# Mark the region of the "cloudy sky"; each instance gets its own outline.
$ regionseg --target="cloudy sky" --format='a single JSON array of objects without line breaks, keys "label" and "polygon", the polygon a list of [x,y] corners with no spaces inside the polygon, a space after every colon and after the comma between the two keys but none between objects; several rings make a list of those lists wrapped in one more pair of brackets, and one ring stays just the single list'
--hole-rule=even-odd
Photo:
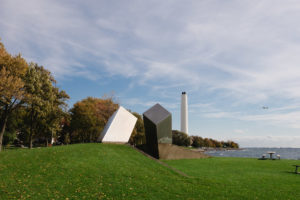
[{"label": "cloudy sky", "polygon": [[[120,104],[131,110],[142,113],[157,102],[167,108],[173,115],[173,129],[180,129],[180,96],[182,91],[186,91],[189,99],[189,134],[225,140],[230,139],[238,142],[243,147],[257,146],[276,147],[300,147],[300,2],[296,0],[249,0],[239,1],[209,0],[165,1],[155,0],[104,1],[94,0],[79,1],[63,0],[0,0],[0,38],[9,52],[13,54],[21,53],[28,61],[34,61],[50,70],[55,76],[61,89],[65,90],[71,97],[69,103],[70,107],[76,102],[88,96],[101,97],[106,94],[114,94]],[[261,109],[265,105],[269,109]]]}]

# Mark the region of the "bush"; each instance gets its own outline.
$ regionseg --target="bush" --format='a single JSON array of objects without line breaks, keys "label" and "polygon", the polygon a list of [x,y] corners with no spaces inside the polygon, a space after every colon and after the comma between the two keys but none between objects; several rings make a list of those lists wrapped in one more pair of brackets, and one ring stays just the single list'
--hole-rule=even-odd
[{"label": "bush", "polygon": [[196,148],[203,147],[204,145],[204,141],[202,137],[198,136],[191,136],[192,140],[192,146]]},{"label": "bush", "polygon": [[191,139],[186,133],[178,131],[179,130],[172,130],[172,144],[174,144],[180,146],[190,146],[191,144]]},{"label": "bush", "polygon": [[238,143],[232,142],[234,141],[230,141],[224,142],[222,140],[221,144],[222,143],[223,148],[239,148],[239,147]]},{"label": "bush", "polygon": [[228,142],[220,141],[222,142],[209,138],[203,138],[199,136],[192,136],[191,135],[192,143],[191,145],[196,148],[203,147],[221,148],[239,148],[239,145],[236,143],[232,141],[226,141]]},{"label": "bush", "polygon": [[14,140],[17,138],[16,133],[15,131],[11,132],[6,131],[4,135],[3,136],[3,145],[6,145],[13,144]]},{"label": "bush", "polygon": [[137,121],[134,128],[130,138],[129,141],[130,144],[135,146],[140,145],[146,144],[146,140],[144,126],[142,116],[135,112],[131,113],[136,117],[137,117]]}]

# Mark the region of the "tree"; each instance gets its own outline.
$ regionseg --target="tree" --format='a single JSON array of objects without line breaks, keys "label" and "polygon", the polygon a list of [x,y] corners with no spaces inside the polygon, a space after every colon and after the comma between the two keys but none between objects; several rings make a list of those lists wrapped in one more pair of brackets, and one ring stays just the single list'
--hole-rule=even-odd
[{"label": "tree", "polygon": [[192,146],[196,148],[203,147],[204,145],[204,141],[202,137],[198,136],[191,136],[192,138]]},{"label": "tree", "polygon": [[50,72],[42,67],[34,63],[31,63],[25,77],[25,87],[27,95],[26,102],[26,109],[27,113],[25,123],[29,128],[27,129],[29,133],[29,147],[32,148],[33,144],[33,138],[37,136],[44,139],[47,144],[50,137],[50,141],[54,135],[60,128],[60,121],[63,116],[64,112],[64,106],[66,106],[65,100],[70,97],[63,91],[61,91],[54,85],[56,82]]},{"label": "tree", "polygon": [[7,120],[7,123],[4,135],[3,134],[3,138],[2,145],[4,146],[9,144],[13,144],[16,138],[17,138],[18,128],[19,123],[21,123],[19,115],[20,115],[19,109],[18,111],[12,112],[9,116]]},{"label": "tree", "polygon": [[211,139],[213,140],[212,141],[215,147],[218,148],[222,147],[222,143],[216,140]]},{"label": "tree", "polygon": [[71,116],[69,112],[65,112],[65,114],[64,116],[61,120],[60,124],[62,128],[61,131],[58,132],[59,135],[57,136],[58,142],[62,143],[63,144],[69,144],[71,142],[70,139],[71,128],[70,126]]},{"label": "tree", "polygon": [[135,112],[131,113],[136,117],[137,117],[137,121],[134,128],[130,138],[129,141],[130,144],[133,145],[141,145],[146,144],[146,140],[144,126],[142,116]]},{"label": "tree", "polygon": [[96,142],[100,134],[108,120],[111,115],[116,111],[119,106],[118,104],[114,102],[112,97],[103,99],[89,97],[74,104],[73,108],[70,110],[71,114],[71,121],[70,126],[71,130],[70,139],[72,143],[85,142]]},{"label": "tree", "polygon": [[210,138],[203,138],[199,136],[191,136],[192,140],[192,146],[196,148],[203,147],[204,147],[223,148],[239,148],[239,145],[236,143],[232,141],[228,141],[226,142],[222,141],[218,141]]},{"label": "tree", "polygon": [[69,113],[66,112],[67,105],[65,102],[69,97],[64,90],[60,91],[59,90],[58,88],[53,86],[52,91],[50,94],[50,100],[49,98],[50,104],[50,109],[47,115],[46,120],[45,126],[43,130],[46,132],[44,134],[46,138],[46,142],[48,145],[48,140],[52,141],[53,139],[57,137],[56,133],[62,129],[62,120],[68,117]]},{"label": "tree", "polygon": [[8,118],[14,110],[18,109],[23,102],[23,100],[26,94],[24,90],[24,83],[23,79],[28,69],[28,65],[24,59],[20,55],[14,56],[10,55],[6,50],[3,44],[0,41],[0,107],[1,111],[0,122],[0,152],[2,149],[2,145],[3,137],[6,127]]},{"label": "tree", "polygon": [[224,142],[223,141],[221,142],[224,148],[239,148],[239,145],[238,144],[234,142],[229,140],[230,141]]},{"label": "tree", "polygon": [[172,130],[172,143],[179,146],[190,146],[191,144],[191,139],[186,133],[178,131],[179,130]]},{"label": "tree", "polygon": [[210,138],[204,138],[204,147],[215,147],[213,143]]}]

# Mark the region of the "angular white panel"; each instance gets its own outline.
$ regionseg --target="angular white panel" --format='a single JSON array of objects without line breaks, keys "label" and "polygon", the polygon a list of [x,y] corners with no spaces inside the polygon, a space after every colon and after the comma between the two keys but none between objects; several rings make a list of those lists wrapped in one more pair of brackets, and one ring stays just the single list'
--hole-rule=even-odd
[{"label": "angular white panel", "polygon": [[98,139],[99,142],[110,142],[123,143],[127,143],[129,140],[132,132],[135,126],[137,119],[137,118],[124,108],[121,105],[116,112],[110,117],[108,121],[100,135]]}]

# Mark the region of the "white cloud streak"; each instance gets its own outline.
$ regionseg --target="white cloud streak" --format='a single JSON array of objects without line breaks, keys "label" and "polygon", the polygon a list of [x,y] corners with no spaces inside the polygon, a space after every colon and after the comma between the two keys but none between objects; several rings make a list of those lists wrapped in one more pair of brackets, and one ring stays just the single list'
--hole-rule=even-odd
[{"label": "white cloud streak", "polygon": [[286,147],[290,147],[299,148],[300,144],[300,136],[291,136],[287,135],[285,136],[241,136],[233,138],[230,139],[232,139],[240,144],[241,147],[274,147],[278,148],[282,147],[282,148]]},{"label": "white cloud streak", "polygon": [[[78,71],[83,70],[72,63],[81,62],[84,56],[92,59],[98,66],[85,70],[94,71],[101,65],[112,74],[140,77],[144,80],[152,81],[167,76],[170,83],[181,80],[190,85],[205,84],[213,88],[231,91],[239,96],[251,96],[259,100],[278,94],[283,94],[293,97],[299,97],[298,91],[299,87],[298,80],[300,75],[298,54],[300,49],[296,43],[300,31],[292,22],[298,17],[299,6],[297,2],[263,1],[239,3],[235,1],[222,2],[218,1],[205,2],[201,1],[190,1],[184,5],[180,2],[165,1],[164,3],[153,1],[141,4],[136,1],[129,3],[119,3],[118,7],[113,3],[91,1],[84,3],[72,5],[67,1],[37,1],[33,0],[24,2],[3,1],[1,23],[3,37],[15,43],[22,39],[24,43],[25,54],[31,57],[35,57],[38,49],[42,50],[43,55],[36,59],[47,65],[57,74],[68,75],[69,70]],[[49,57],[56,61],[53,65]],[[37,47],[32,49],[31,44]]]}]

